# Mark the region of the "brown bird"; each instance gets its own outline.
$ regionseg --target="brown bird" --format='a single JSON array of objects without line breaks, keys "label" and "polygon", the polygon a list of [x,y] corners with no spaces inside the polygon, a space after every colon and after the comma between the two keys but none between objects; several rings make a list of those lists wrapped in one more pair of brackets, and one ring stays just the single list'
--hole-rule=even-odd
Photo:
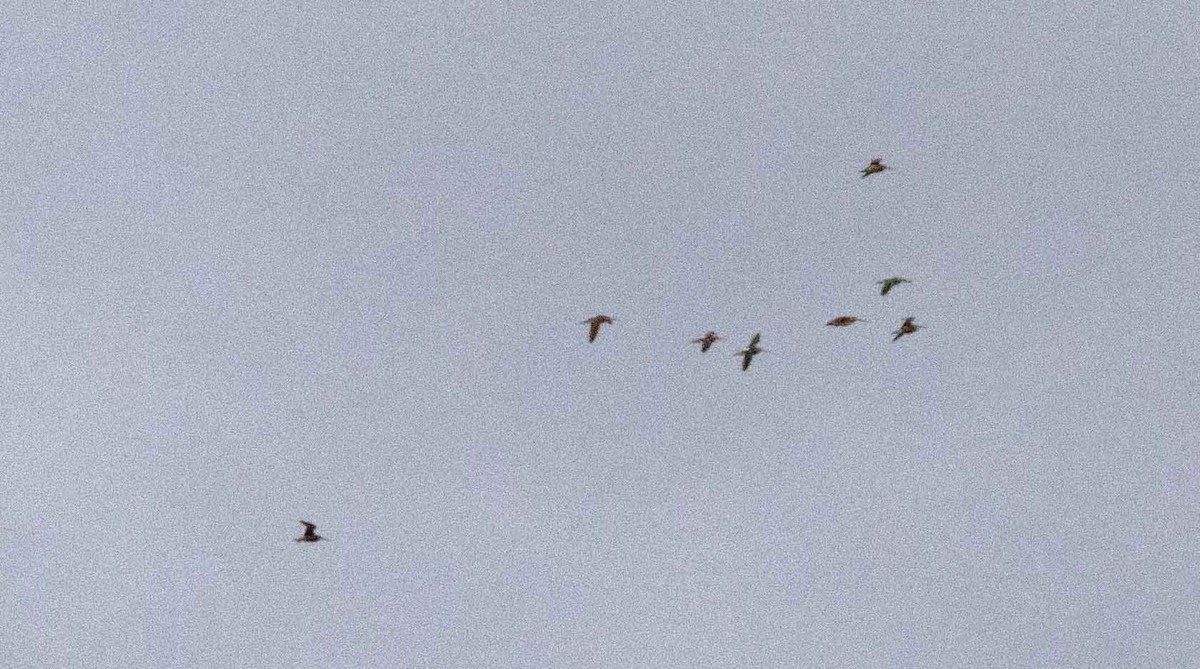
[{"label": "brown bird", "polygon": [[598,315],[582,322],[590,325],[588,343],[594,342],[598,335],[602,324],[608,323],[610,324],[614,322],[614,319],[605,315]]},{"label": "brown bird", "polygon": [[750,365],[753,357],[764,351],[758,345],[761,337],[761,333],[756,333],[753,337],[748,347],[734,355],[739,355],[743,357],[742,367],[742,371],[746,371]]},{"label": "brown bird", "polygon": [[305,531],[303,535],[295,539],[296,542],[316,542],[322,540],[323,538],[315,532],[316,525],[306,521],[298,521],[305,526]]},{"label": "brown bird", "polygon": [[709,331],[702,337],[691,342],[701,344],[701,352],[704,353],[710,348],[712,344],[721,339],[715,332]]},{"label": "brown bird", "polygon": [[867,167],[862,170],[862,178],[884,171],[889,167],[882,163],[880,159],[877,158],[872,160]]},{"label": "brown bird", "polygon": [[922,326],[915,324],[914,317],[908,317],[903,322],[898,330],[893,333],[895,335],[892,341],[894,342],[903,336],[917,332]]},{"label": "brown bird", "polygon": [[842,316],[833,319],[827,322],[827,326],[841,327],[848,326],[862,319],[854,316]]}]

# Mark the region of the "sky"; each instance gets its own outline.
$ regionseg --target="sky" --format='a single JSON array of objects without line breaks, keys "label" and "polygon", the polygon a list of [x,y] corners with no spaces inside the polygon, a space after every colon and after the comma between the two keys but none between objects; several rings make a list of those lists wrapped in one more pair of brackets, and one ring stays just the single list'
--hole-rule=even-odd
[{"label": "sky", "polygon": [[[1200,355],[1196,351],[1200,189],[1189,159],[1200,140],[1200,24],[1190,3],[755,2],[12,2],[0,15],[0,483],[0,667],[1200,667]],[[758,331],[765,351],[744,374],[735,353]],[[581,321],[599,313],[617,319],[590,345]],[[327,541],[299,545],[300,519],[313,521]],[[909,315],[925,328],[893,344],[890,333]],[[913,280],[881,298],[875,281],[898,274]],[[690,341],[711,329],[725,338],[704,355]],[[858,172],[874,157],[892,168],[864,180]],[[823,326],[840,314],[866,319],[845,329]]]}]

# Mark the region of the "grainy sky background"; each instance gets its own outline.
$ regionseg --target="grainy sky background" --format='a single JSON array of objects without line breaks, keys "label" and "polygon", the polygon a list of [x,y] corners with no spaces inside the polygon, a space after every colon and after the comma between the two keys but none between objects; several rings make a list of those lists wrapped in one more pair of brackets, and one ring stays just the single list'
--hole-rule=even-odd
[{"label": "grainy sky background", "polygon": [[[1194,159],[1200,139],[1200,22],[1192,2],[1020,2],[985,10],[972,3],[435,2],[10,3],[0,10],[0,612],[0,667],[1200,667],[1200,357],[1197,353],[1200,197]],[[732,353],[758,330],[767,350],[744,375]],[[619,319],[589,346],[581,320],[599,312]],[[711,328],[728,337],[705,356],[686,342]],[[318,523],[328,543],[297,545],[301,517]],[[909,314],[928,328],[893,345],[889,333]],[[896,273],[915,280],[881,299],[873,282]],[[895,170],[863,180],[857,170],[877,156]],[[843,313],[870,319],[843,330],[822,323]]]}]

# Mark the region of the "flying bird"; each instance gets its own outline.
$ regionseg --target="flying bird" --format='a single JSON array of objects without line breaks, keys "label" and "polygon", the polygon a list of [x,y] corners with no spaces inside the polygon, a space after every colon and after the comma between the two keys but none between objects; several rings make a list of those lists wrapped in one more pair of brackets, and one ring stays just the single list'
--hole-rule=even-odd
[{"label": "flying bird", "polygon": [[316,542],[322,540],[323,538],[315,532],[316,525],[306,521],[298,521],[305,526],[305,531],[303,535],[295,539],[296,542]]},{"label": "flying bird", "polygon": [[742,367],[742,371],[746,371],[750,365],[753,357],[763,351],[758,345],[761,337],[761,333],[756,333],[753,337],[748,347],[740,351],[734,355],[739,355],[743,357]]},{"label": "flying bird", "polygon": [[598,315],[582,322],[590,325],[588,343],[594,342],[598,335],[602,324],[608,323],[610,324],[614,322],[614,319],[606,315]]},{"label": "flying bird", "polygon": [[900,277],[894,277],[875,282],[882,286],[880,293],[881,296],[885,296],[896,286],[903,283],[911,283],[911,280]]},{"label": "flying bird", "polygon": [[892,333],[895,335],[892,341],[894,342],[903,336],[917,332],[922,326],[915,324],[914,317],[909,317],[904,320],[899,329]]},{"label": "flying bird", "polygon": [[701,344],[701,353],[706,352],[710,348],[712,344],[721,339],[715,332],[709,331],[702,337],[691,342]]},{"label": "flying bird", "polygon": [[888,166],[882,163],[880,159],[877,158],[872,160],[862,171],[862,178],[881,172],[888,168]]},{"label": "flying bird", "polygon": [[826,326],[843,327],[848,326],[862,319],[855,316],[842,316],[833,319],[827,322]]}]

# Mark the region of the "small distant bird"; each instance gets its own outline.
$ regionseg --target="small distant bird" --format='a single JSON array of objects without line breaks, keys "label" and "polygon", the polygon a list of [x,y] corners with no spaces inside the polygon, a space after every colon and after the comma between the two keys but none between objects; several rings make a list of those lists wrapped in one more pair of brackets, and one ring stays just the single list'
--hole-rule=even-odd
[{"label": "small distant bird", "polygon": [[880,293],[881,296],[885,296],[896,286],[903,283],[911,283],[911,281],[905,278],[899,277],[894,277],[875,282],[882,286]]},{"label": "small distant bird", "polygon": [[315,532],[316,525],[306,521],[298,521],[305,526],[305,533],[300,537],[295,539],[296,542],[316,542],[322,540],[323,538]]},{"label": "small distant bird", "polygon": [[862,178],[881,172],[889,168],[888,166],[882,163],[880,159],[877,158],[872,160],[862,171]]},{"label": "small distant bird", "polygon": [[750,365],[753,357],[763,351],[758,345],[761,337],[761,333],[756,333],[753,337],[748,347],[740,351],[734,355],[739,355],[743,357],[742,367],[742,371],[746,371]]},{"label": "small distant bird", "polygon": [[701,344],[701,352],[704,353],[710,348],[712,344],[721,339],[715,332],[709,331],[702,337],[691,342]]},{"label": "small distant bird", "polygon": [[594,342],[598,335],[599,334],[601,325],[606,323],[610,324],[614,322],[614,319],[605,315],[598,315],[582,322],[590,325],[588,343]]},{"label": "small distant bird", "polygon": [[860,320],[858,317],[852,316],[842,316],[833,319],[827,322],[827,326],[841,327],[848,326]]},{"label": "small distant bird", "polygon": [[909,317],[904,320],[899,329],[892,333],[895,335],[892,341],[894,342],[903,336],[917,332],[922,326],[915,324],[914,317]]}]

